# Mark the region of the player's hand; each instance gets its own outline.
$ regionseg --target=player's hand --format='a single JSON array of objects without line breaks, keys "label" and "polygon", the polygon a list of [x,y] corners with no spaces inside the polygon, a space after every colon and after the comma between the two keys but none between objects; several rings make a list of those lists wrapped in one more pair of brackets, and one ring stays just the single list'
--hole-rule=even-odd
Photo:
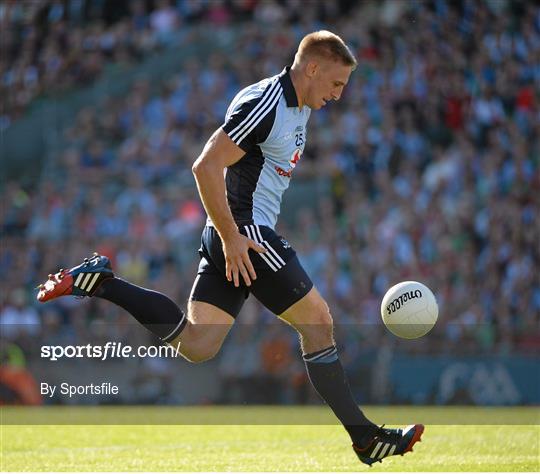
[{"label": "player's hand", "polygon": [[226,239],[222,239],[226,265],[226,277],[228,281],[233,281],[236,288],[240,286],[240,274],[248,287],[251,285],[251,281],[257,278],[255,271],[248,253],[250,249],[254,250],[259,253],[265,253],[266,249],[252,240],[238,232],[229,236]]}]

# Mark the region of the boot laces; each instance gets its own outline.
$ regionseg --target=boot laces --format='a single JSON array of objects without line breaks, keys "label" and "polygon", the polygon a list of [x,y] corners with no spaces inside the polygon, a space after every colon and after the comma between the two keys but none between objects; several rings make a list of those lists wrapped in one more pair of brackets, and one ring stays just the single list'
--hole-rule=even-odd
[{"label": "boot laces", "polygon": [[388,428],[384,428],[384,423],[378,430],[376,437],[380,438],[386,442],[397,445],[402,439],[402,435],[401,430],[392,429]]}]

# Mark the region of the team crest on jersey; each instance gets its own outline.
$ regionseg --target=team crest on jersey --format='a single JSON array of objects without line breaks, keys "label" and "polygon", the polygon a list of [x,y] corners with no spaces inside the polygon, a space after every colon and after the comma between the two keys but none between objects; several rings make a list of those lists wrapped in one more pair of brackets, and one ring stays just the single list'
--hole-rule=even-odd
[{"label": "team crest on jersey", "polygon": [[289,163],[293,169],[294,167],[295,169],[296,165],[300,159],[302,154],[302,150],[298,148],[293,152],[291,159]]},{"label": "team crest on jersey", "polygon": [[298,147],[293,153],[289,162],[290,168],[289,170],[285,170],[279,166],[275,166],[275,169],[280,176],[285,176],[283,177],[291,178],[292,177],[292,173],[297,164],[300,159],[302,154],[302,150]]}]

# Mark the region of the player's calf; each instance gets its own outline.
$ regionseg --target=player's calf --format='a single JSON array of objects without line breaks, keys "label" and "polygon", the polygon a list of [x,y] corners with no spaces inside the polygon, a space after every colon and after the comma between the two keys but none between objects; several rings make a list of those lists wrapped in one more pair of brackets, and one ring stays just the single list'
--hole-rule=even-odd
[{"label": "player's calf", "polygon": [[279,316],[293,326],[301,334],[303,356],[310,381],[315,389],[332,410],[348,432],[353,443],[364,447],[364,442],[369,440],[377,426],[367,419],[356,403],[352,394],[333,339],[333,321],[327,304],[314,287],[309,293]]}]

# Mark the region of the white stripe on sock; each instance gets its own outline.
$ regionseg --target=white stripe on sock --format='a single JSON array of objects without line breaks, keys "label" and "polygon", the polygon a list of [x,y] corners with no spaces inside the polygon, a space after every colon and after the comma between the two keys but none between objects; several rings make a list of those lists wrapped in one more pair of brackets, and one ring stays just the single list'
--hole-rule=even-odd
[{"label": "white stripe on sock", "polygon": [[321,352],[323,353],[318,354],[307,359],[304,356],[304,360],[309,362],[317,360],[329,354],[334,351],[337,352],[337,350],[335,347],[331,347]]},{"label": "white stripe on sock", "polygon": [[171,337],[184,321],[186,317],[186,314],[184,313],[181,319],[177,325],[166,337],[162,338],[162,340],[167,341],[169,337]]}]

